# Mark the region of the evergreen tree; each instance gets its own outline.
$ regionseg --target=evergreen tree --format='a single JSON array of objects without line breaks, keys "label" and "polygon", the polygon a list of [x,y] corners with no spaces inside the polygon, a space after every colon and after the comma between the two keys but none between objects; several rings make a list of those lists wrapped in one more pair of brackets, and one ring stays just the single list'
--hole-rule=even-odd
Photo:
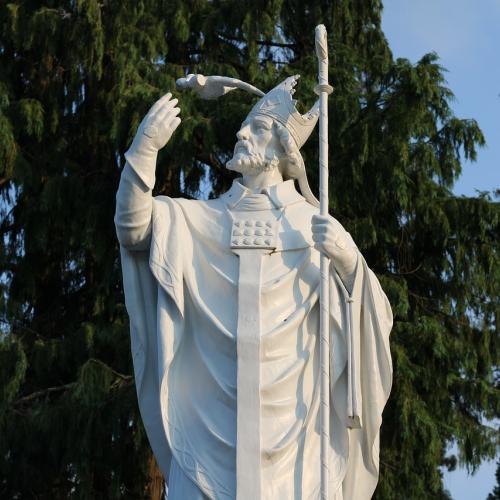
[{"label": "evergreen tree", "polygon": [[[113,227],[114,197],[126,149],[146,109],[188,72],[234,76],[268,90],[287,75],[303,74],[298,93],[305,106],[313,104],[315,79],[314,26],[324,22],[330,39],[330,80],[336,91],[330,99],[331,212],[343,223],[378,276],[393,306],[395,320],[391,343],[394,362],[394,388],[384,415],[381,446],[381,480],[375,498],[447,498],[440,467],[454,468],[458,458],[446,454],[449,444],[456,441],[460,452],[458,460],[472,470],[495,453],[496,433],[485,423],[499,417],[500,406],[494,368],[499,366],[497,330],[499,286],[498,254],[499,206],[486,192],[475,198],[455,197],[451,190],[464,158],[473,160],[484,139],[475,120],[455,118],[450,104],[453,98],[435,54],[428,54],[415,64],[403,59],[394,60],[381,29],[382,3],[378,0],[243,0],[210,1],[206,0],[47,0],[40,2],[15,0],[0,3],[0,232],[1,308],[0,347],[0,498],[158,498],[158,475],[137,410],[116,240]],[[180,96],[182,124],[159,159],[155,194],[196,197],[208,179],[212,197],[229,187],[233,175],[223,168],[234,146],[234,135],[254,100],[236,91],[220,101],[202,102],[189,92]],[[317,138],[312,137],[303,150],[311,182],[317,188]]]}]

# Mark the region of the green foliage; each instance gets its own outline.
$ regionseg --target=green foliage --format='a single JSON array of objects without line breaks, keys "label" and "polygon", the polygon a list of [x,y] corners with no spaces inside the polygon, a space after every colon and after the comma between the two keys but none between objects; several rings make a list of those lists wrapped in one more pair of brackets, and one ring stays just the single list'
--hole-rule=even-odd
[{"label": "green foliage", "polygon": [[[114,200],[124,153],[144,113],[156,98],[175,87],[175,80],[189,72],[235,76],[268,90],[287,75],[302,74],[298,94],[305,109],[313,103],[317,69],[314,51],[314,26],[322,21],[328,27],[330,46],[330,80],[336,91],[330,99],[331,211],[349,230],[381,282],[393,306],[395,320],[391,343],[394,362],[394,387],[384,415],[381,448],[381,480],[375,496],[379,499],[446,499],[440,467],[453,468],[458,460],[446,452],[451,443],[458,443],[459,462],[474,470],[483,459],[494,456],[497,437],[487,423],[499,417],[497,329],[499,286],[498,244],[499,206],[487,193],[474,198],[456,197],[451,191],[464,159],[474,159],[484,140],[476,121],[453,116],[452,97],[436,54],[424,55],[416,64],[393,58],[381,29],[381,1],[307,1],[107,0],[25,2],[16,0],[0,4],[0,180],[2,245],[0,249],[2,329],[0,345],[0,494],[1,498],[143,498],[150,478],[147,463],[150,452],[137,409],[113,220]],[[227,189],[233,176],[223,167],[234,146],[234,133],[255,99],[236,91],[220,101],[202,102],[189,92],[179,97],[183,122],[159,160],[156,192],[173,196],[197,196],[207,169],[213,197]],[[317,138],[312,136],[303,151],[312,185],[317,188]]]}]

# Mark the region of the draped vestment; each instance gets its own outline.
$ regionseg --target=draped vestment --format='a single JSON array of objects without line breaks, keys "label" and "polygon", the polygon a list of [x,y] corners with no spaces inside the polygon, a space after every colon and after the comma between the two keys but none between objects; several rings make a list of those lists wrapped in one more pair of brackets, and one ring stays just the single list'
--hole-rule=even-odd
[{"label": "draped vestment", "polygon": [[[122,237],[122,266],[127,309],[130,317],[132,350],[139,406],[151,446],[166,479],[180,482],[169,486],[175,499],[182,498],[182,481],[192,482],[185,486],[199,492],[199,498],[234,499],[236,488],[237,342],[238,303],[239,258],[230,248],[232,222],[237,213],[250,212],[256,219],[271,214],[279,221],[277,250],[262,257],[261,288],[260,390],[261,476],[263,499],[318,499],[320,482],[319,389],[319,253],[312,244],[311,217],[318,211],[297,192],[291,180],[254,194],[235,181],[232,188],[218,199],[202,201],[154,197],[146,245],[127,244]],[[349,284],[343,283],[332,262],[330,276],[330,429],[330,495],[332,499],[359,500],[371,498],[378,479],[379,434],[383,409],[390,391],[392,376],[389,335],[392,324],[391,309],[378,281],[349,237],[358,259]],[[349,320],[352,333],[359,341],[359,373],[358,388],[361,429],[347,428],[347,357],[346,334]],[[118,234],[134,230],[134,211],[117,210],[116,222]],[[352,300],[352,314],[348,315],[347,300]]]}]

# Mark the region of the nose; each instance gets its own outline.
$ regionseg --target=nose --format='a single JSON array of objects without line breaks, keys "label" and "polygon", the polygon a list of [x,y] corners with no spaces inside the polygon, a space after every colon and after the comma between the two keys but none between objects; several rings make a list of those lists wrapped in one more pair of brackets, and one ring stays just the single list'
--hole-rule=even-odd
[{"label": "nose", "polygon": [[238,140],[248,140],[249,136],[249,125],[244,125],[246,126],[242,126],[238,132],[236,134]]}]

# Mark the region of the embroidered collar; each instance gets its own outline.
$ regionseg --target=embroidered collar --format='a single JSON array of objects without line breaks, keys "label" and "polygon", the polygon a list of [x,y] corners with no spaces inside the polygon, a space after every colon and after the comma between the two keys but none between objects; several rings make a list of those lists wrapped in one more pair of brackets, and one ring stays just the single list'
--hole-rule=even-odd
[{"label": "embroidered collar", "polygon": [[250,195],[261,194],[266,194],[276,208],[281,208],[296,202],[304,200],[304,197],[299,194],[295,188],[294,182],[292,179],[270,186],[256,190],[252,190],[244,186],[236,179],[235,179],[230,189],[221,196],[222,199],[230,209],[235,208],[241,200]]}]

